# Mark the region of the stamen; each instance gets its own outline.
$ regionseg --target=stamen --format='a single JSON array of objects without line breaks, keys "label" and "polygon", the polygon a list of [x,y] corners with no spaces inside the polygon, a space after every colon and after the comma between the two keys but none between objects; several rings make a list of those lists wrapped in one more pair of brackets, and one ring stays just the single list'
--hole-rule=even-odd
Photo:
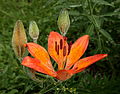
[{"label": "stamen", "polygon": [[64,46],[63,51],[63,56],[66,56],[66,46]]},{"label": "stamen", "polygon": [[66,40],[67,42],[67,37],[63,37],[65,42]]},{"label": "stamen", "polygon": [[60,40],[60,48],[61,50],[63,46],[63,42],[61,38]]},{"label": "stamen", "polygon": [[72,43],[72,42],[71,40],[68,46],[68,56],[69,54],[71,49]]},{"label": "stamen", "polygon": [[27,44],[24,44],[24,47],[27,47]]}]

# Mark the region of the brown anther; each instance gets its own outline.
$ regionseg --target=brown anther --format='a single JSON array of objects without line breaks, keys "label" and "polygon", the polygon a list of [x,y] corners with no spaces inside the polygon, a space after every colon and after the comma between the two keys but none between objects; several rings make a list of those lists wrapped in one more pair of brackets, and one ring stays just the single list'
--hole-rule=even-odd
[{"label": "brown anther", "polygon": [[65,42],[66,40],[67,42],[67,37],[63,37]]},{"label": "brown anther", "polygon": [[70,45],[72,45],[73,44],[71,40],[69,44]]},{"label": "brown anther", "polygon": [[24,47],[27,47],[27,44],[24,44]]}]

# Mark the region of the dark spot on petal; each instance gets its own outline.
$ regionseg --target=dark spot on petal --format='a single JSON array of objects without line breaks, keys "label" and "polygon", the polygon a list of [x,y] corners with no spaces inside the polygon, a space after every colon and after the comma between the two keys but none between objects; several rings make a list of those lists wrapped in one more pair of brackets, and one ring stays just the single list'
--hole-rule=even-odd
[{"label": "dark spot on petal", "polygon": [[60,49],[62,49],[63,45],[63,41],[64,40],[60,39]]},{"label": "dark spot on petal", "polygon": [[66,56],[66,46],[64,46],[63,51],[63,56]]},{"label": "dark spot on petal", "polygon": [[57,42],[55,42],[55,50],[57,53]]},{"label": "dark spot on petal", "polygon": [[57,53],[59,56],[59,45],[57,45]]},{"label": "dark spot on petal", "polygon": [[72,43],[72,41],[70,41],[70,43],[68,45],[68,56],[69,54],[71,49]]}]

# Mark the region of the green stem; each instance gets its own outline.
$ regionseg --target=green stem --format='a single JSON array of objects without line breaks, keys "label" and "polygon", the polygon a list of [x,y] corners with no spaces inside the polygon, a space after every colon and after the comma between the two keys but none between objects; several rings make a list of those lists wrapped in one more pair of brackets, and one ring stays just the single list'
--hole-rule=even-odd
[{"label": "green stem", "polygon": [[8,13],[7,12],[0,9],[0,12],[8,16],[13,18],[13,16],[12,16]]},{"label": "green stem", "polygon": [[98,49],[102,49],[101,41],[100,36],[98,31],[95,32],[97,32],[98,40]]},{"label": "green stem", "polygon": [[42,77],[51,79],[51,77],[50,76],[39,73],[36,72],[35,74]]},{"label": "green stem", "polygon": [[[58,81],[58,82],[50,84],[50,85],[40,91],[40,94],[44,94],[44,93],[47,93],[48,91],[52,90],[63,83],[62,83]],[[52,86],[53,88],[51,88]],[[55,85],[55,86],[54,85]],[[54,87],[53,86],[54,86]]]},{"label": "green stem", "polygon": [[33,42],[36,43],[37,43],[37,39],[33,39]]}]

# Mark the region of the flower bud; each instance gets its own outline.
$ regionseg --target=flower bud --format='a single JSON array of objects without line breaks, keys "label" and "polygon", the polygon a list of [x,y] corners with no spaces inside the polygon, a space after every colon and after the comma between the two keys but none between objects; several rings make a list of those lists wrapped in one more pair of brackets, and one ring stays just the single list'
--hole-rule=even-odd
[{"label": "flower bud", "polygon": [[69,28],[70,24],[69,14],[67,10],[65,9],[61,11],[59,15],[57,23],[60,31],[63,36],[65,36],[65,35],[67,32]]},{"label": "flower bud", "polygon": [[29,27],[29,33],[30,37],[34,40],[37,40],[39,35],[39,29],[35,21],[31,21]]},{"label": "flower bud", "polygon": [[22,58],[25,52],[25,49],[24,44],[27,43],[27,40],[25,31],[22,21],[18,20],[15,25],[12,38],[12,46],[14,51],[16,55],[19,59]]}]

